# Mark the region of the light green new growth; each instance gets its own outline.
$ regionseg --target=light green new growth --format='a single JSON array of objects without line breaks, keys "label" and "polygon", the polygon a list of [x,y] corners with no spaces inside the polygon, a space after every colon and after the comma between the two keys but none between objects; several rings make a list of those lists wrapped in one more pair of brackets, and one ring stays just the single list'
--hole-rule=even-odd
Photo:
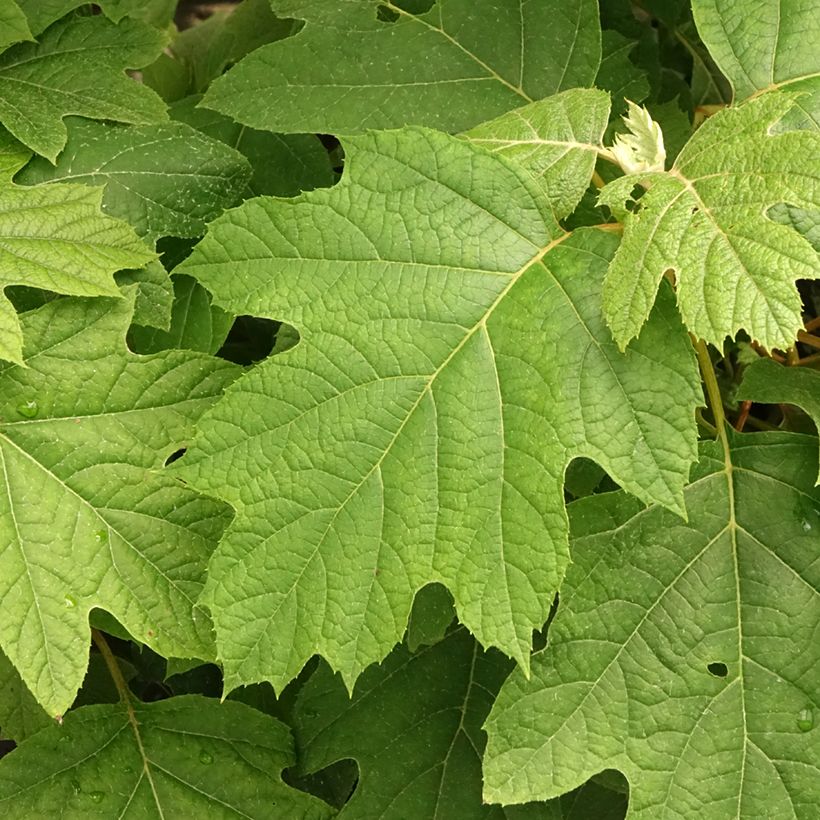
[{"label": "light green new growth", "polygon": [[291,736],[285,724],[240,703],[219,701],[199,696],[181,696],[151,704],[135,703],[105,704],[83,707],[68,714],[61,726],[53,725],[25,742],[0,763],[0,807],[11,817],[37,818],[53,816],[56,810],[64,818],[139,818],[143,820],[168,820],[172,818],[212,818],[216,820],[290,818],[302,820],[328,820],[334,812],[321,801],[283,783],[280,772],[295,762]]},{"label": "light green new growth", "polygon": [[[139,268],[152,260],[155,256],[139,239],[129,225],[102,213],[100,209],[102,190],[71,184],[30,187],[20,187],[0,181],[0,358],[21,363],[23,340],[17,314],[2,290],[10,285],[21,284],[63,294],[86,296],[119,296],[112,274],[124,268]],[[16,159],[12,153],[8,170],[14,170]]]},{"label": "light green new growth", "polygon": [[256,199],[219,218],[180,270],[199,279],[227,311],[271,317],[296,326],[301,342],[246,374],[202,422],[196,443],[180,462],[179,474],[194,486],[230,501],[238,515],[210,564],[205,599],[213,612],[227,688],[263,679],[284,687],[313,653],[322,653],[350,686],[364,667],[383,658],[404,632],[414,593],[430,581],[440,581],[452,591],[460,619],[487,646],[497,646],[527,667],[533,628],[541,627],[568,561],[562,483],[565,465],[576,455],[590,456],[630,491],[682,512],[680,492],[695,452],[693,411],[701,397],[690,346],[666,292],[634,350],[620,355],[601,320],[598,288],[618,238],[607,232],[586,229],[567,239],[552,219],[538,185],[529,173],[461,139],[426,130],[411,129],[344,140],[347,171],[339,185],[291,200]]},{"label": "light green new growth", "polygon": [[[369,129],[419,124],[457,133],[527,103],[566,89],[593,84],[601,57],[600,26],[596,0],[541,0],[537,3],[521,3],[517,0],[498,0],[481,13],[464,0],[438,0],[428,12],[414,15],[395,3],[376,0],[275,0],[272,7],[279,16],[306,19],[305,28],[293,37],[259,48],[211,84],[202,104],[256,128],[285,132],[353,133]],[[394,20],[378,19],[385,14]]]},{"label": "light green new growth", "polygon": [[665,168],[666,152],[661,128],[653,119],[646,109],[627,99],[628,114],[622,118],[629,133],[616,135],[612,146],[608,150],[608,156],[627,174],[662,172]]},{"label": "light green new growth", "polygon": [[608,119],[610,103],[607,93],[591,89],[573,89],[512,111],[467,132],[463,135],[472,142],[513,160],[527,169],[542,183],[556,218],[562,218],[571,213],[578,204],[592,176],[598,155],[604,149],[601,143]]},{"label": "light green new growth", "polygon": [[101,16],[69,17],[55,24],[42,34],[37,43],[21,43],[0,54],[0,122],[25,145],[54,162],[67,141],[66,127],[61,119],[71,114],[130,123],[153,123],[167,119],[165,104],[152,90],[126,76],[124,68],[139,68],[153,61],[165,45],[166,35],[147,25],[127,18],[117,26]]},{"label": "light green new growth", "polygon": [[227,208],[237,204],[251,176],[251,168],[242,154],[182,123],[174,122],[140,126],[111,125],[70,118],[67,122],[68,140],[55,165],[43,158],[36,158],[15,178],[18,183],[29,185],[45,182],[80,182],[86,185],[106,186],[102,201],[103,210],[130,223],[138,233],[153,240],[161,236],[196,237],[204,234],[206,224]]},{"label": "light green new growth", "polygon": [[[783,201],[802,208],[820,208],[820,192],[810,158],[820,156],[820,133],[805,131],[772,134],[772,127],[796,104],[794,96],[773,92],[711,117],[690,139],[668,173],[637,173],[620,178],[603,188],[598,201],[609,206],[624,224],[624,238],[608,273],[604,290],[604,309],[608,325],[622,350],[638,333],[653,304],[658,284],[667,270],[675,273],[679,309],[688,328],[697,336],[721,347],[726,336],[734,337],[741,328],[767,348],[789,348],[802,325],[800,297],[793,282],[799,278],[811,279],[820,276],[818,256],[807,240],[791,228],[768,219],[766,209]],[[636,201],[632,194],[637,185],[646,189]]]},{"label": "light green new growth", "polygon": [[818,741],[820,674],[814,643],[820,627],[820,564],[816,558],[820,523],[820,493],[813,485],[817,470],[817,439],[791,434],[759,434],[737,437],[726,451],[717,443],[702,444],[701,460],[686,491],[688,524],[656,506],[646,510],[624,493],[597,495],[571,505],[573,563],[562,588],[559,612],[550,629],[548,647],[533,659],[531,680],[516,671],[503,686],[486,726],[489,740],[484,760],[485,800],[507,803],[551,798],[570,790],[605,768],[619,768],[631,782],[628,820],[655,820],[660,817],[793,818],[808,820],[816,816],[820,761]]},{"label": "light green new growth", "polygon": [[4,614],[0,627],[0,645],[39,702],[52,715],[62,714],[72,702],[88,665],[89,611],[96,606],[112,613],[137,639],[164,655],[212,657],[210,619],[195,604],[202,584],[206,562],[227,521],[224,505],[200,497],[159,470],[167,457],[190,440],[195,421],[236,375],[237,368],[223,361],[179,350],[141,358],[127,351],[124,340],[133,304],[133,291],[127,299],[59,299],[21,317],[26,334],[26,367],[0,365],[0,600]]}]

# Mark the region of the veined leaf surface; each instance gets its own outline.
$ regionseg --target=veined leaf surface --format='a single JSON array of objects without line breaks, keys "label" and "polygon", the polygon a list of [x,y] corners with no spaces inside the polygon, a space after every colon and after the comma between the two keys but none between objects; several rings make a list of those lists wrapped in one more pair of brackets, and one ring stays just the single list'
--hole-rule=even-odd
[{"label": "veined leaf surface", "polygon": [[95,606],[109,611],[135,636],[158,651],[181,657],[213,656],[209,619],[195,604],[209,556],[227,521],[225,505],[200,497],[159,470],[167,457],[190,439],[195,421],[237,374],[234,365],[191,352],[173,351],[148,357],[133,356],[125,347],[124,338],[133,307],[133,292],[128,299],[59,299],[21,317],[26,331],[26,366],[0,365],[0,597],[5,615],[0,624],[0,645],[39,702],[52,715],[61,714],[71,704],[83,678],[88,659],[89,613]]},{"label": "veined leaf surface", "polygon": [[[252,127],[283,132],[351,133],[373,128],[390,128],[413,123],[451,131],[462,131],[529,102],[573,87],[593,84],[602,53],[596,0],[541,0],[537,3],[497,0],[477,13],[475,4],[466,0],[438,0],[428,12],[414,15],[393,2],[335,0],[276,0],[272,5],[277,15],[307,20],[302,33],[256,50],[211,85],[202,104]],[[398,18],[392,23],[377,18],[378,8]]]},{"label": "veined leaf surface", "polygon": [[532,633],[545,619],[568,560],[562,486],[565,465],[577,454],[592,458],[632,492],[682,512],[681,490],[696,448],[692,412],[701,399],[690,346],[666,294],[634,350],[619,354],[600,318],[599,286],[618,237],[591,229],[568,237],[559,230],[532,176],[465,141],[417,128],[345,140],[347,170],[339,185],[291,200],[256,198],[217,220],[181,270],[202,282],[226,310],[280,319],[300,330],[301,343],[247,373],[202,422],[195,445],[180,463],[180,476],[235,506],[237,518],[212,560],[204,599],[213,611],[227,688],[263,679],[283,687],[314,652],[322,653],[350,685],[365,666],[384,657],[403,634],[415,591],[431,581],[441,581],[454,595],[459,616],[486,646],[497,646],[527,666]]},{"label": "veined leaf surface", "polygon": [[688,524],[657,507],[644,510],[623,492],[591,497],[571,505],[573,563],[561,592],[560,610],[550,629],[548,647],[533,658],[531,680],[516,671],[504,684],[486,726],[489,738],[484,764],[485,798],[492,802],[512,803],[558,796],[605,768],[619,768],[630,782],[629,820],[665,817],[761,818],[814,818],[820,765],[818,734],[820,588],[820,492],[813,486],[817,470],[816,438],[777,433],[734,436],[726,450],[714,441],[701,445],[701,460],[686,491]]}]

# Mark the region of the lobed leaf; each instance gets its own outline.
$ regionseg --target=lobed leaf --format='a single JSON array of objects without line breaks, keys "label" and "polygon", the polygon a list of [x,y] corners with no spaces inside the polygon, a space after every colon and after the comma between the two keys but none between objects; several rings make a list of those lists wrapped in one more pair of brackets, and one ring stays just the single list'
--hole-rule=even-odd
[{"label": "lobed leaf", "polygon": [[533,658],[531,680],[516,671],[502,688],[486,726],[489,738],[484,761],[485,798],[492,802],[512,803],[551,798],[570,790],[604,768],[619,768],[631,783],[628,818],[687,817],[814,817],[818,781],[817,694],[820,689],[820,656],[815,638],[820,627],[820,565],[817,560],[820,494],[813,486],[817,469],[816,438],[780,433],[732,437],[730,450],[704,442],[701,461],[686,492],[688,524],[656,506],[645,510],[623,493],[596,495],[571,505],[573,562],[562,590],[559,612],[550,628],[548,648]]},{"label": "lobed leaf", "polygon": [[[202,104],[254,128],[285,132],[349,133],[416,123],[450,131],[461,131],[532,101],[569,88],[593,84],[601,57],[600,30],[596,0],[548,0],[523,5],[516,0],[500,0],[478,15],[472,3],[461,0],[438,0],[427,13],[407,12],[402,3],[340,0],[274,0],[273,9],[278,14],[307,20],[303,30],[298,35],[257,49],[210,85]],[[377,8],[397,17],[393,23],[378,19]],[[324,57],[333,54],[330,64]]]},{"label": "lobed leaf", "polygon": [[21,317],[26,331],[26,367],[0,364],[0,601],[4,614],[0,627],[0,645],[38,701],[52,715],[62,714],[71,704],[83,678],[88,660],[89,612],[97,606],[113,614],[133,636],[165,655],[208,657],[213,655],[209,619],[195,604],[208,558],[227,521],[225,506],[199,496],[159,470],[168,456],[189,442],[195,421],[237,374],[234,365],[180,350],[142,358],[129,353],[123,342],[133,306],[133,291],[127,300],[59,299]]},{"label": "lobed leaf", "polygon": [[[607,322],[622,350],[638,333],[654,302],[657,285],[667,270],[676,276],[679,309],[688,328],[696,335],[720,347],[726,336],[733,337],[741,328],[767,348],[789,348],[802,325],[800,297],[794,285],[795,279],[820,277],[818,256],[807,240],[791,228],[767,218],[767,208],[785,202],[808,209],[820,207],[820,185],[807,159],[820,153],[820,133],[803,131],[772,134],[772,126],[792,108],[794,97],[773,92],[710,117],[683,148],[669,173],[637,173],[614,180],[601,191],[600,202],[611,207],[624,222],[624,238],[607,275],[604,291],[604,306]],[[640,185],[646,189],[637,201],[631,199],[634,187]]]},{"label": "lobed leaf", "polygon": [[194,486],[230,501],[238,516],[212,559],[204,600],[214,615],[227,688],[266,679],[282,688],[315,652],[324,655],[350,686],[365,666],[384,657],[403,634],[415,591],[438,580],[454,594],[459,617],[485,646],[497,646],[527,666],[532,630],[544,622],[568,561],[562,483],[565,466],[577,454],[593,458],[632,492],[682,512],[681,490],[695,451],[693,409],[701,400],[691,349],[666,293],[635,349],[619,355],[600,317],[600,283],[618,238],[600,230],[561,234],[530,174],[462,140],[422,129],[346,139],[346,173],[339,185],[291,200],[255,199],[211,223],[208,235],[179,270],[200,280],[224,309],[281,320],[298,328],[302,341],[249,372],[202,421],[196,443],[180,463],[179,474]]},{"label": "lobed leaf", "polygon": [[160,122],[168,118],[165,105],[153,90],[126,77],[125,68],[141,68],[154,60],[166,43],[165,35],[143,23],[128,19],[116,26],[102,16],[65,18],[48,28],[36,43],[21,43],[0,54],[0,121],[20,142],[53,162],[65,145],[67,137],[63,117],[74,114],[89,118],[140,124]]},{"label": "lobed leaf", "polygon": [[315,798],[285,785],[279,773],[295,761],[289,729],[276,720],[235,701],[223,703],[199,696],[183,696],[148,704],[86,706],[69,713],[61,726],[53,725],[32,737],[0,761],[0,806],[13,817],[48,817],[59,807],[61,818],[82,820],[91,816],[127,818],[169,818],[173,817],[246,818],[298,817],[302,820],[320,820],[333,816],[331,808]]},{"label": "lobed leaf", "polygon": [[93,186],[105,186],[102,202],[103,211],[130,223],[139,234],[153,240],[163,236],[196,237],[204,234],[206,224],[227,208],[236,205],[251,176],[251,169],[244,157],[232,148],[182,123],[172,122],[141,126],[110,125],[71,118],[67,121],[68,141],[55,164],[41,157],[35,158],[16,177],[17,184],[32,185],[47,182],[70,182]]}]

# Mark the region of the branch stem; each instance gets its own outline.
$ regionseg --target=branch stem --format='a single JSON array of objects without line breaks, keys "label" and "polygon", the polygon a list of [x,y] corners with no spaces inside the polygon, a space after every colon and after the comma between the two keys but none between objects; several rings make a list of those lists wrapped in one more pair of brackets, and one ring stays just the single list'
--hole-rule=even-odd
[{"label": "branch stem", "polygon": [[102,656],[111,676],[121,700],[127,707],[130,713],[131,709],[131,699],[128,687],[121,670],[103,634],[98,629],[92,629],[92,638]]}]

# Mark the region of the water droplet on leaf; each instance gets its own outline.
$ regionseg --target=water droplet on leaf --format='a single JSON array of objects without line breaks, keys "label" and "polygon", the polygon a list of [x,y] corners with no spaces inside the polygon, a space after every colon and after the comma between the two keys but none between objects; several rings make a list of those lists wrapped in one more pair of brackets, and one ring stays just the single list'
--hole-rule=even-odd
[{"label": "water droplet on leaf", "polygon": [[32,418],[36,417],[39,411],[38,403],[34,400],[29,400],[16,407],[18,414],[27,418]]},{"label": "water droplet on leaf", "polygon": [[80,783],[75,779],[71,781],[71,788],[75,795],[80,793],[82,791]]},{"label": "water droplet on leaf", "polygon": [[797,722],[798,729],[803,732],[808,732],[813,728],[814,724],[813,712],[811,708],[804,708],[798,713]]},{"label": "water droplet on leaf", "polygon": [[104,797],[104,793],[100,791],[94,791],[89,793],[89,798],[92,802],[97,803],[101,803]]},{"label": "water droplet on leaf", "polygon": [[77,602],[73,596],[69,595],[65,595],[64,600],[64,604],[66,608],[72,608],[76,606]]},{"label": "water droplet on leaf", "polygon": [[802,528],[804,532],[808,532],[812,530],[812,526],[807,520],[803,520],[802,524]]},{"label": "water droplet on leaf", "polygon": [[108,532],[105,530],[100,530],[95,533],[95,541],[98,543],[106,543],[108,540]]},{"label": "water droplet on leaf", "polygon": [[199,758],[201,763],[205,764],[209,764],[213,763],[213,756],[206,751],[202,751]]}]

